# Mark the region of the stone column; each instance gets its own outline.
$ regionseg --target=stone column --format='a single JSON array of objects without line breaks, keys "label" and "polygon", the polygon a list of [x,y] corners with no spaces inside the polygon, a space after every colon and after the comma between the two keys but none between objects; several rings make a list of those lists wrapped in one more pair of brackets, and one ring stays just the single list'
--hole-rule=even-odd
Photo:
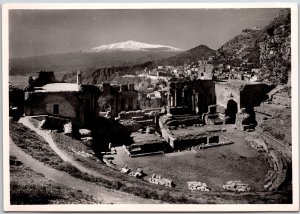
[{"label": "stone column", "polygon": [[195,101],[194,102],[194,106],[196,114],[199,112],[198,101],[198,96],[199,96],[197,92],[195,93],[194,91],[194,97]]},{"label": "stone column", "polygon": [[174,105],[173,98],[172,94],[171,93],[173,92],[170,91],[168,95],[168,106],[171,107]]}]

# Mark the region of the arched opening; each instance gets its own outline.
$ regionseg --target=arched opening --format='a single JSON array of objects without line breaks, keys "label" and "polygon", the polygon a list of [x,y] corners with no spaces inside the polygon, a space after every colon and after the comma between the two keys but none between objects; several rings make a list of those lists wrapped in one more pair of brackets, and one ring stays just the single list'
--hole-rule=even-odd
[{"label": "arched opening", "polygon": [[231,124],[235,124],[236,116],[236,115],[238,111],[238,107],[237,103],[233,100],[229,100],[227,104],[227,108],[225,112],[225,114],[228,118],[229,116],[227,123]]}]

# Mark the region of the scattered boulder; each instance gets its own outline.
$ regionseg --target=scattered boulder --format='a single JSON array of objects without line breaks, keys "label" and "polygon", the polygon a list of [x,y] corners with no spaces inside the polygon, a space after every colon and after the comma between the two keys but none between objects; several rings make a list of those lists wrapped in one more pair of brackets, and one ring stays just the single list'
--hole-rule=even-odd
[{"label": "scattered boulder", "polygon": [[73,126],[71,122],[64,124],[64,134],[69,136],[73,136]]},{"label": "scattered boulder", "polygon": [[174,186],[174,182],[172,180],[160,177],[162,176],[160,175],[153,174],[151,178],[149,178],[149,182],[155,184],[169,187],[173,187]]},{"label": "scattered boulder", "polygon": [[146,133],[152,134],[155,133],[155,129],[153,127],[149,126],[146,128]]},{"label": "scattered boulder", "polygon": [[82,137],[81,140],[85,145],[90,147],[92,144],[93,138],[91,137]]},{"label": "scattered boulder", "polygon": [[45,119],[41,121],[40,120],[38,127],[38,128],[43,129],[44,129],[46,121],[46,119]]},{"label": "scattered boulder", "polygon": [[223,184],[223,189],[227,191],[239,192],[243,192],[250,191],[250,186],[247,184],[243,183],[240,181],[228,181],[224,186]]},{"label": "scattered boulder", "polygon": [[189,181],[191,182],[187,182],[188,186],[188,189],[191,191],[209,191],[209,190],[206,183],[203,183],[195,181]]},{"label": "scattered boulder", "polygon": [[91,131],[87,129],[79,129],[79,133],[81,137],[90,137],[91,135]]}]

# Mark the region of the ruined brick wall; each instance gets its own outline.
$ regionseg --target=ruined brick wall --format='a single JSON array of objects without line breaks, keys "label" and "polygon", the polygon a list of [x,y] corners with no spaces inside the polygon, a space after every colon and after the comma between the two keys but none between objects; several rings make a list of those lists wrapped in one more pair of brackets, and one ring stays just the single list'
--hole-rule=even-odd
[{"label": "ruined brick wall", "polygon": [[[117,116],[119,112],[124,111],[133,111],[138,110],[138,92],[134,89],[134,85],[133,84],[125,85],[121,85],[120,87],[112,86],[108,83],[103,83],[102,88],[102,93],[99,102],[102,100],[109,103],[108,104],[111,109],[111,115],[113,116]],[[105,97],[106,98],[108,99],[105,101]],[[101,103],[98,104],[101,105]]]},{"label": "ruined brick wall", "polygon": [[218,105],[226,108],[229,101],[230,100],[231,100],[235,101],[238,105],[238,109],[240,109],[240,88],[238,87],[233,86],[224,82],[217,82],[215,86],[216,94],[216,104]]},{"label": "ruined brick wall", "polygon": [[180,114],[193,113],[202,114],[208,111],[208,105],[215,104],[216,100],[215,89],[215,83],[211,80],[196,80],[192,81],[178,80],[174,80],[169,83],[168,102],[168,109],[169,113],[174,114]]},{"label": "ruined brick wall", "polygon": [[217,105],[224,106],[222,107],[227,107],[228,101],[230,100],[234,100],[238,105],[238,109],[245,108],[252,108],[260,105],[262,101],[266,100],[268,98],[267,94],[270,90],[273,87],[266,84],[260,83],[262,84],[253,84],[245,82],[237,82],[232,81],[228,82],[220,82],[216,83],[216,89]]},{"label": "ruined brick wall", "polygon": [[216,104],[216,93],[215,84],[213,81],[209,80],[203,80],[199,81],[199,80],[194,83],[194,88],[195,90],[198,94],[198,112],[201,114],[206,113],[208,110],[208,106],[214,104]]}]

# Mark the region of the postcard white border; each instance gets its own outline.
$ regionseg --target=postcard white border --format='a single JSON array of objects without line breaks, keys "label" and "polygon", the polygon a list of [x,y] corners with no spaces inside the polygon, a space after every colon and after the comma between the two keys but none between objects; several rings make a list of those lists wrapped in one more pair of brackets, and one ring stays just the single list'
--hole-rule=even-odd
[{"label": "postcard white border", "polygon": [[[7,211],[98,211],[104,212],[111,211],[130,211],[165,212],[163,211],[174,212],[219,211],[229,211],[233,212],[244,211],[299,211],[299,172],[298,123],[298,10],[297,3],[259,3],[254,3],[111,3],[81,3],[69,4],[56,3],[52,4],[48,3],[10,3],[2,5],[2,58],[3,62],[2,67],[3,113],[3,164],[4,210]],[[293,197],[293,204],[287,204],[219,204],[199,205],[189,204],[185,205],[163,204],[143,204],[135,205],[131,204],[97,205],[10,205],[9,182],[9,121],[8,86],[9,82],[8,55],[9,57],[8,44],[8,11],[11,9],[45,9],[49,10],[72,9],[202,9],[200,8],[217,9],[244,8],[291,8],[292,31],[291,35],[292,65],[291,79],[292,89],[292,145]]]}]

